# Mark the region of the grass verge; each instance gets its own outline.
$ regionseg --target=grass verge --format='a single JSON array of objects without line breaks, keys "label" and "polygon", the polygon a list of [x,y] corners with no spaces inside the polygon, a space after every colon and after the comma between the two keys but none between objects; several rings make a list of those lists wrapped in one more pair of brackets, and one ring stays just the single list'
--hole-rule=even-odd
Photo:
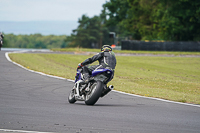
[{"label": "grass verge", "polygon": [[[200,58],[190,57],[147,57],[127,56],[125,57],[121,56],[117,56],[117,65],[114,79],[109,83],[114,85],[116,90],[145,96],[150,97],[154,97],[166,99],[175,101],[191,103],[200,104]],[[77,64],[83,61],[87,58],[92,57],[87,55],[79,55],[57,54],[39,54],[23,53],[18,54],[9,54],[10,58],[14,61],[30,69],[43,72],[47,74],[54,75],[70,79],[74,79],[76,71]]]},{"label": "grass verge", "polygon": [[[116,50],[113,52],[117,53],[130,54],[145,54],[160,55],[172,55],[176,56],[185,55],[196,55],[200,56],[200,52],[178,52],[162,51],[140,51],[124,50]],[[100,52],[100,50],[98,49],[92,49],[82,48],[76,47],[78,48],[56,48],[52,49],[52,51],[67,52],[74,52],[78,53],[89,52]]]}]

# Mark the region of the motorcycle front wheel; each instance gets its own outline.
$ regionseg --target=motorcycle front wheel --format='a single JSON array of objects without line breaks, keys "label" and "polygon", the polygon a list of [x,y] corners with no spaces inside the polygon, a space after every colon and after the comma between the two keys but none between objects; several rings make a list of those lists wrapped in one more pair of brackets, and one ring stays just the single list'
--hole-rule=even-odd
[{"label": "motorcycle front wheel", "polygon": [[76,102],[75,95],[75,89],[72,89],[70,92],[70,93],[68,97],[68,102],[72,104]]},{"label": "motorcycle front wheel", "polygon": [[98,82],[93,83],[91,87],[90,88],[89,92],[87,92],[87,94],[85,96],[85,104],[88,105],[94,105],[98,100],[101,95],[103,87],[103,83],[100,81],[96,81]]}]

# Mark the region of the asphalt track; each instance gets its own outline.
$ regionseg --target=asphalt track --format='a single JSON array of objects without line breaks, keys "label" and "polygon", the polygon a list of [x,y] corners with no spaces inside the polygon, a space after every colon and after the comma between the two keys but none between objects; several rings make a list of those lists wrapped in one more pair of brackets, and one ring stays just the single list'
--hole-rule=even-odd
[{"label": "asphalt track", "polygon": [[93,106],[87,106],[82,102],[78,102],[74,104],[69,104],[67,100],[68,94],[73,85],[73,83],[69,81],[45,76],[25,70],[22,68],[8,61],[5,57],[5,51],[0,51],[0,133],[9,133],[13,132],[24,133],[49,132],[78,133],[154,133],[200,133],[200,106],[193,106],[180,104],[133,96],[119,93],[113,91],[103,98],[102,98]]}]

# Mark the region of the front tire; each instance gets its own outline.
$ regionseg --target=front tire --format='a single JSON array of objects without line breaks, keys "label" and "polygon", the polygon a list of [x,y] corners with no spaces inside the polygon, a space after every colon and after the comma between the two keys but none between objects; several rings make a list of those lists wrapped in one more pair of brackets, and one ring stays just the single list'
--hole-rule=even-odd
[{"label": "front tire", "polygon": [[85,104],[88,105],[94,105],[98,100],[101,95],[103,87],[103,83],[100,81],[98,81],[94,83],[93,84],[90,88],[90,90],[85,96]]},{"label": "front tire", "polygon": [[70,92],[70,93],[68,97],[68,102],[72,104],[76,102],[75,95],[75,89],[72,89]]}]

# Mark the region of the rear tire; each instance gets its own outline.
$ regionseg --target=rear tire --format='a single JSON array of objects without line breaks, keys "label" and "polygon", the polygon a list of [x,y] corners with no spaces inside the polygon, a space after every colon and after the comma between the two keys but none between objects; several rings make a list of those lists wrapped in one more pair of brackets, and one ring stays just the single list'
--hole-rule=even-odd
[{"label": "rear tire", "polygon": [[98,82],[93,83],[92,87],[91,85],[90,91],[86,94],[85,99],[85,104],[88,105],[94,105],[98,100],[101,95],[103,88],[103,83],[100,81],[96,81]]}]

